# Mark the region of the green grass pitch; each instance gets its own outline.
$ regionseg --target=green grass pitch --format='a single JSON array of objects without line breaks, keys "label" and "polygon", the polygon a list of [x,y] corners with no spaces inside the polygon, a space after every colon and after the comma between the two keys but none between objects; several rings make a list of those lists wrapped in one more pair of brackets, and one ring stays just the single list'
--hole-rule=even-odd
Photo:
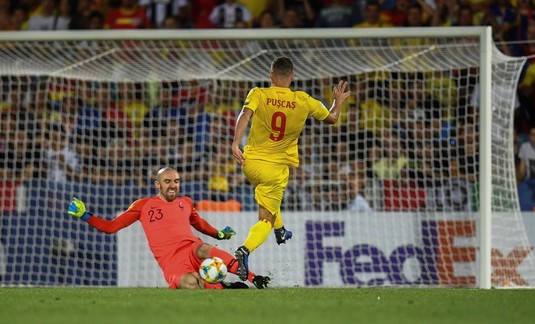
[{"label": "green grass pitch", "polygon": [[477,323],[535,323],[535,290],[527,289],[496,290],[462,289],[379,288],[351,289],[298,288],[231,290],[204,290],[190,291],[161,288],[9,288],[0,288],[0,323],[218,323],[283,323]]}]

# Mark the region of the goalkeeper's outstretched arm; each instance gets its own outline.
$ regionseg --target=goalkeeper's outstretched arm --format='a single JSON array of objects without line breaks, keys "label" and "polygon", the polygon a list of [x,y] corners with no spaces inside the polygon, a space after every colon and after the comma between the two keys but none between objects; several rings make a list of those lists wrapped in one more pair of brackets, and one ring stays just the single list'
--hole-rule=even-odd
[{"label": "goalkeeper's outstretched arm", "polygon": [[69,206],[68,211],[69,214],[74,217],[79,218],[85,221],[90,225],[100,231],[108,234],[112,234],[130,225],[139,219],[139,211],[134,208],[128,210],[117,217],[111,221],[100,218],[87,211],[84,203],[80,200],[74,197]]}]

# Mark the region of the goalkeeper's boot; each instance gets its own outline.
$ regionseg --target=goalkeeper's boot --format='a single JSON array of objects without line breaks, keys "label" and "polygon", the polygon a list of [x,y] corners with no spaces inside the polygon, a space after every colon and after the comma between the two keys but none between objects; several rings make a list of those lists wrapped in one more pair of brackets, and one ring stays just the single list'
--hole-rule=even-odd
[{"label": "goalkeeper's boot", "polygon": [[256,288],[260,289],[267,288],[271,280],[270,277],[266,276],[257,275],[253,277],[252,282]]},{"label": "goalkeeper's boot", "polygon": [[235,255],[237,262],[238,260],[238,267],[237,274],[241,280],[246,281],[248,277],[249,270],[248,265],[248,257],[250,252],[249,251],[245,246],[241,246],[235,251]]},{"label": "goalkeeper's boot", "polygon": [[292,238],[292,232],[288,230],[286,230],[283,226],[282,228],[274,230],[276,241],[278,245],[286,243],[286,241]]},{"label": "goalkeeper's boot", "polygon": [[240,281],[234,282],[228,282],[222,281],[221,284],[224,290],[225,289],[248,289],[249,287],[248,285],[243,282],[238,282]]}]

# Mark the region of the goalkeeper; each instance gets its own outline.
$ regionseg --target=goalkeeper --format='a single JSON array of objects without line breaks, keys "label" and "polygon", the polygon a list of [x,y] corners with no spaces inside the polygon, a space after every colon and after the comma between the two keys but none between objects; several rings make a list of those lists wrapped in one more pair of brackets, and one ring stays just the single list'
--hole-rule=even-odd
[{"label": "goalkeeper", "polygon": [[[197,213],[190,197],[178,197],[180,182],[180,174],[174,169],[166,167],[159,170],[155,182],[155,186],[159,192],[157,196],[138,199],[122,214],[110,221],[97,217],[86,211],[84,203],[74,197],[67,212],[72,216],[80,218],[98,230],[110,234],[115,233],[139,220],[142,225],[151,250],[163,273],[170,288],[200,289],[249,288],[244,282],[210,284],[203,281],[198,273],[199,266],[204,259],[211,257],[218,257],[222,259],[231,273],[237,273],[238,267],[238,262],[231,254],[203,242],[193,234],[192,227],[204,234],[220,240],[229,239],[235,234],[234,230],[228,226],[219,231],[211,225]],[[259,289],[266,288],[271,278],[249,272],[246,279],[254,284]]]}]

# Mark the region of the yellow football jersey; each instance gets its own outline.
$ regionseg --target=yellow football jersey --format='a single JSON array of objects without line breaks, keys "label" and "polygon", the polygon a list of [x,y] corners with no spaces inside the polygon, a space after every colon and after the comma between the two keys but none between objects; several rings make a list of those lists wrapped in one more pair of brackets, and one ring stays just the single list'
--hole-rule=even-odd
[{"label": "yellow football jersey", "polygon": [[308,117],[311,116],[318,120],[324,120],[329,115],[329,111],[321,102],[302,91],[296,91],[286,88],[272,86],[268,88],[253,88],[248,94],[243,107],[249,109],[254,112],[244,153],[245,159],[262,160],[277,163],[282,163],[294,166],[299,166],[298,151],[298,138]]}]

